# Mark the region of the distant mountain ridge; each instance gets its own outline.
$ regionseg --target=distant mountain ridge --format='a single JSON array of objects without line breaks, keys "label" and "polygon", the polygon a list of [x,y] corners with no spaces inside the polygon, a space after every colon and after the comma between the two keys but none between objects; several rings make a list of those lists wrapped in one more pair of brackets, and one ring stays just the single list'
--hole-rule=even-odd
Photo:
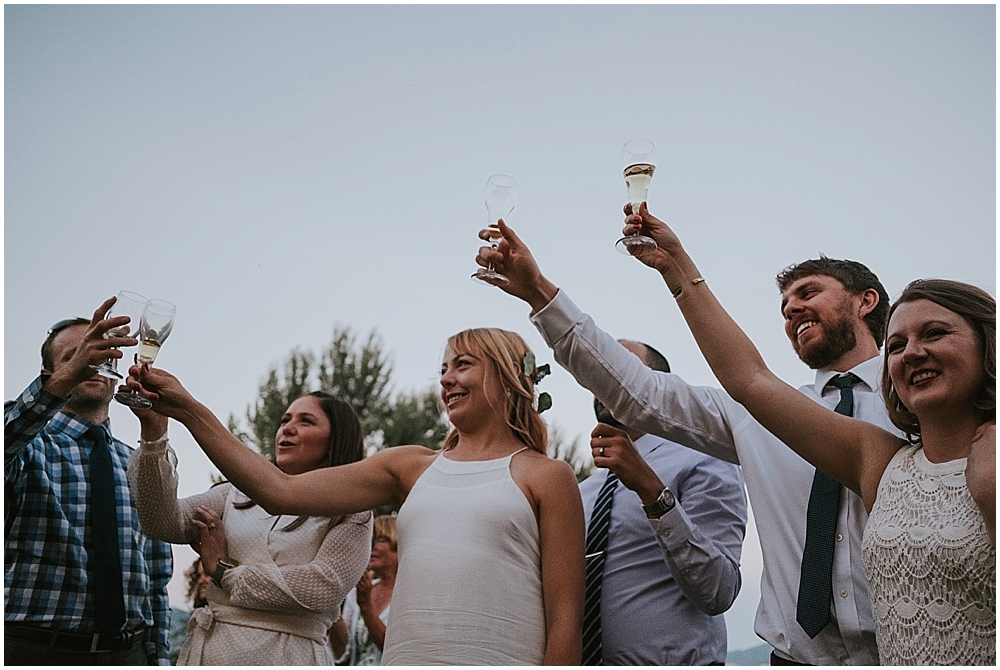
[{"label": "distant mountain ridge", "polygon": [[735,651],[729,651],[727,654],[726,665],[743,666],[750,666],[769,665],[771,649],[770,645],[766,643],[746,649]]}]

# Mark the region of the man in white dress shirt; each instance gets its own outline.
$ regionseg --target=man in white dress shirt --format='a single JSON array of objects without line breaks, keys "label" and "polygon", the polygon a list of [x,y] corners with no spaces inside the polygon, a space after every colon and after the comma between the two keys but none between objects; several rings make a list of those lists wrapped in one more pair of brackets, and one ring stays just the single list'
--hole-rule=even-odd
[{"label": "man in white dress shirt", "polygon": [[[664,666],[725,664],[727,649],[726,625],[722,613],[730,608],[740,589],[740,557],[747,515],[743,480],[738,466],[697,452],[665,439],[622,426],[596,398],[595,411],[598,421],[591,444],[595,465],[601,468],[580,485],[586,518],[591,521],[597,498],[610,469],[621,483],[614,490],[600,598],[602,657],[603,665],[647,665]],[[661,353],[642,343],[621,340],[621,344],[651,369],[669,372],[669,365]]]},{"label": "man in white dress shirt", "polygon": [[[531,319],[555,353],[556,360],[625,424],[741,466],[764,554],[760,601],[754,631],[774,648],[771,664],[848,665],[878,665],[873,614],[861,558],[861,540],[867,514],[860,497],[845,489],[839,497],[830,573],[829,619],[819,631],[807,632],[797,618],[807,513],[816,470],[757,423],[743,407],[718,388],[690,386],[677,376],[649,370],[578,308],[567,295],[543,276],[528,249],[507,226],[501,225],[504,240],[495,251],[483,246],[476,260],[483,265],[490,262],[511,280],[501,289],[526,301],[532,308]],[[879,390],[881,364],[878,358],[885,331],[888,297],[878,278],[860,263],[822,258],[791,266],[778,276],[786,334],[800,359],[816,371],[815,383],[799,390],[834,410],[842,394],[828,383],[842,373],[853,373],[859,380],[853,388],[853,416],[899,433],[890,423]]]}]

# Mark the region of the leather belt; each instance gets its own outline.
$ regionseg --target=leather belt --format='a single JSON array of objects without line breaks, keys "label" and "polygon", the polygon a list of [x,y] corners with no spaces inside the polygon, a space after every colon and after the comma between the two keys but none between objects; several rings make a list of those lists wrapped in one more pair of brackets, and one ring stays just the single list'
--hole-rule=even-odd
[{"label": "leather belt", "polygon": [[44,645],[49,648],[55,648],[69,651],[89,653],[104,653],[128,650],[135,644],[145,642],[148,630],[144,628],[134,631],[115,634],[85,634],[4,623],[4,637]]}]

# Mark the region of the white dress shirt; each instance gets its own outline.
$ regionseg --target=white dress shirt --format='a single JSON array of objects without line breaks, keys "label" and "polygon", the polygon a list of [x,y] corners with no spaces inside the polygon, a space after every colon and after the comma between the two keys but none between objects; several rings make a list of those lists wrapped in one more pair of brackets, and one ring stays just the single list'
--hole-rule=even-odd
[{"label": "white dress shirt", "polygon": [[[731,606],[741,587],[739,564],[747,514],[743,482],[739,467],[707,456],[647,433],[635,442],[637,450],[678,500],[676,506],[658,519],[647,519],[638,495],[620,483],[614,492],[606,560],[602,581],[602,654],[604,665],[650,665],[663,666],[724,664],[727,650],[726,626],[722,613]],[[580,485],[587,522],[608,471],[601,468]]]},{"label": "white dress shirt", "polygon": [[[555,299],[531,318],[560,363],[624,424],[665,438],[741,466],[756,521],[763,557],[760,600],[755,621],[755,632],[785,658],[813,665],[878,665],[874,620],[861,558],[861,538],[868,515],[860,498],[845,488],[841,497],[833,567],[832,621],[812,640],[795,620],[802,554],[805,542],[806,513],[815,468],[768,432],[738,403],[720,389],[690,386],[674,374],[653,371],[596,325],[560,290]],[[850,370],[863,381],[854,386],[854,416],[899,434],[889,421],[879,390],[880,364],[877,356]],[[837,372],[819,369],[814,385],[801,387],[801,392],[832,409],[839,400],[839,390],[825,385]]]}]

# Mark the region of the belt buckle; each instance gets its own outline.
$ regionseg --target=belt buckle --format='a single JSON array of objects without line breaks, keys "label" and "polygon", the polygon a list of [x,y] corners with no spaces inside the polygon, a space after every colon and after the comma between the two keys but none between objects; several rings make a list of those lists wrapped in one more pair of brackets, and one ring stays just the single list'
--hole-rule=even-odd
[{"label": "belt buckle", "polygon": [[98,653],[98,646],[100,638],[100,633],[93,633],[92,637],[92,641],[90,651],[90,653]]}]

